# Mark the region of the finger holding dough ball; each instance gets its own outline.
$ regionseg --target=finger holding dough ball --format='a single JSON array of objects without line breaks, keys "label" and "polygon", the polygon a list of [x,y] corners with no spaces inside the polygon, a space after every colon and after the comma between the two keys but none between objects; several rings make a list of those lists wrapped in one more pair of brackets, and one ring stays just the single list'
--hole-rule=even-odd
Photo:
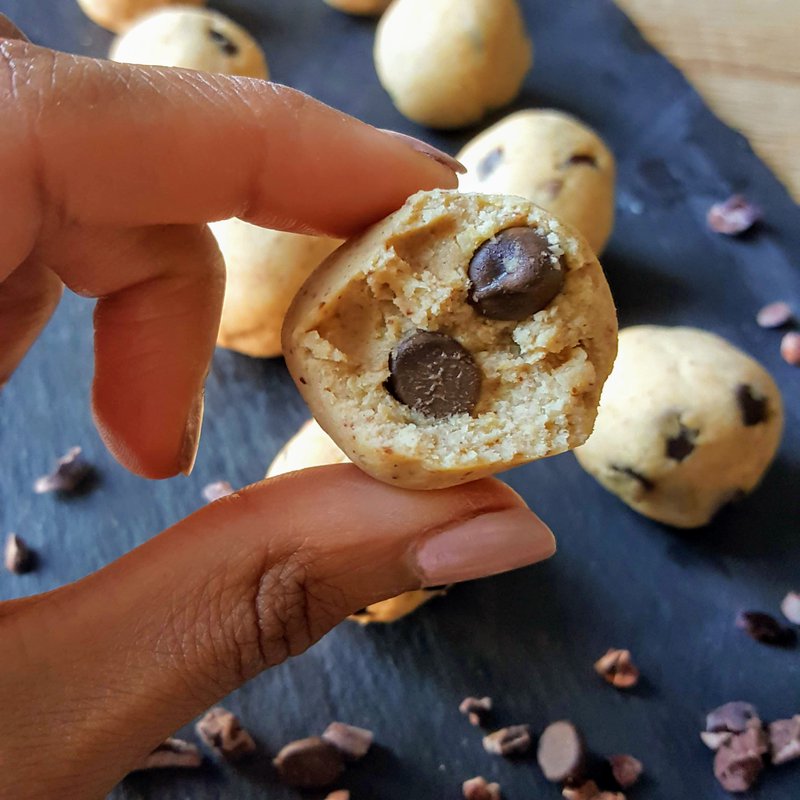
[{"label": "finger holding dough ball", "polygon": [[595,428],[588,442],[574,452],[580,464],[604,486],[639,513],[672,526],[690,528],[706,525],[720,508],[756,488],[776,452],[784,423],[780,392],[771,377],[759,363],[717,335],[688,327],[634,326],[620,332],[618,358],[604,389]]},{"label": "finger holding dough ball", "polygon": [[242,27],[227,17],[215,11],[185,7],[173,8],[168,7],[153,12],[139,19],[112,43],[109,56],[113,61],[137,64],[183,68],[212,73],[267,79],[269,74],[264,52],[254,38]]},{"label": "finger holding dough ball", "polygon": [[403,488],[434,489],[474,480],[521,463],[559,453],[583,443],[591,431],[601,390],[614,360],[617,327],[613,302],[599,263],[582,237],[525,199],[437,190],[414,194],[401,209],[343,245],[314,272],[294,300],[283,327],[283,352],[296,384],[320,424],[357,465],[377,479]]},{"label": "finger holding dough ball", "polygon": [[87,16],[98,25],[114,32],[119,32],[123,30],[139,17],[159,8],[178,5],[188,6],[205,4],[205,0],[78,0],[78,4]]},{"label": "finger holding dough ball", "polygon": [[517,0],[395,0],[382,17],[378,27],[374,52],[375,64],[380,81],[400,112],[413,121],[434,128],[458,128],[478,122],[488,111],[509,104],[518,94],[524,78],[532,63],[532,49]]},{"label": "finger holding dough ball", "polygon": [[481,133],[469,142],[456,157],[468,170],[460,179],[461,191],[505,194],[521,196],[544,208],[582,233],[596,254],[601,253],[611,233],[614,219],[615,165],[614,156],[597,134],[571,115],[556,110],[526,110],[512,114]]},{"label": "finger holding dough ball", "polygon": [[392,0],[323,0],[326,4],[340,11],[354,15],[371,16],[381,14],[389,5]]},{"label": "finger holding dough ball", "polygon": [[[345,454],[313,419],[303,424],[299,430],[284,446],[272,462],[265,477],[270,478],[287,473],[316,466],[350,462]],[[444,593],[445,587],[437,587],[410,591],[389,599],[372,604],[356,612],[349,618],[363,625],[374,623],[391,623],[411,613],[429,600]]]}]

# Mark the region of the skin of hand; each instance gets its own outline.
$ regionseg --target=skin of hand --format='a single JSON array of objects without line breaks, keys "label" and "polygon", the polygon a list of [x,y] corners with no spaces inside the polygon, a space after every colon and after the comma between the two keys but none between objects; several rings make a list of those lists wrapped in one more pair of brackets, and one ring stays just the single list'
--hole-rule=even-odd
[{"label": "skin of hand", "polygon": [[[65,287],[96,300],[93,405],[96,422],[109,449],[124,466],[145,477],[161,478],[190,471],[199,436],[204,381],[216,336],[224,284],[224,265],[205,222],[234,216],[284,230],[347,236],[397,208],[412,191],[457,183],[444,155],[377,130],[292,90],[256,80],[100,62],[35,47],[0,14],[0,359],[0,385],[6,381],[47,322]],[[204,508],[92,576],[49,593],[0,604],[0,798],[100,798],[173,731],[258,672],[302,651],[354,610],[413,588],[476,578],[539,561],[555,552],[552,534],[511,489],[492,479],[440,491],[414,493],[378,484],[347,464],[294,473],[251,486]]]}]

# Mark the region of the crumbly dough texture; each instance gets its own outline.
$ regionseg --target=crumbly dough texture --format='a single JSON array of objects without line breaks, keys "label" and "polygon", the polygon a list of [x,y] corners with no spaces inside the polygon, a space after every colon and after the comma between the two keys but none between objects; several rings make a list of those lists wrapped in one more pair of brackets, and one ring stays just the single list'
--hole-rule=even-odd
[{"label": "crumbly dough texture", "polygon": [[226,289],[217,344],[253,357],[273,357],[281,354],[281,326],[292,299],[303,283],[319,263],[341,244],[340,240],[264,229],[236,219],[230,219],[209,225],[218,243],[226,264]]},{"label": "crumbly dough texture", "polygon": [[[621,331],[615,368],[604,389],[594,433],[575,453],[581,465],[609,490],[641,514],[675,527],[690,528],[706,525],[721,507],[756,488],[776,452],[783,427],[782,400],[774,380],[758,362],[716,335],[688,327],[635,326]],[[765,401],[764,421],[746,425],[738,394],[744,386],[757,401]]]},{"label": "crumbly dough texture", "polygon": [[140,16],[162,7],[179,5],[183,6],[204,5],[205,0],[78,0],[79,5],[87,16],[97,24],[114,32],[119,32],[123,30]]},{"label": "crumbly dough texture", "polygon": [[504,106],[515,98],[532,63],[533,50],[517,0],[395,0],[382,17],[378,27],[374,51],[375,64],[380,81],[401,113],[417,123],[436,128],[456,128],[477,122],[490,110]]},{"label": "crumbly dough texture", "polygon": [[614,217],[615,161],[612,153],[596,133],[571,115],[556,110],[524,110],[512,114],[476,136],[461,151],[456,158],[467,167],[468,173],[460,178],[461,191],[505,194],[521,196],[550,211],[557,217],[581,232],[597,255],[601,253],[611,233]]},{"label": "crumbly dough texture", "polygon": [[328,5],[338,10],[355,15],[363,15],[368,16],[380,14],[387,8],[391,0],[324,0]]},{"label": "crumbly dough texture", "polygon": [[215,11],[186,7],[168,8],[159,9],[139,19],[112,43],[109,56],[114,61],[138,64],[185,68],[206,72],[266,79],[269,75],[266,59],[260,46],[245,29],[227,17]]},{"label": "crumbly dough texture", "polygon": [[[350,462],[346,455],[312,418],[302,425],[296,434],[281,449],[270,466],[265,477],[269,478],[310,467]],[[412,612],[430,599],[445,593],[444,588],[413,590],[377,603],[371,604],[349,618],[363,625],[374,623],[390,623]]]},{"label": "crumbly dough texture", "polygon": [[[283,348],[288,367],[314,416],[349,457],[366,472],[388,484],[415,489],[433,489],[470,481],[531,460],[553,455],[582,444],[591,432],[602,385],[610,371],[616,350],[617,325],[613,301],[600,265],[583,238],[525,199],[434,190],[413,195],[401,209],[345,244],[317,268],[296,297],[284,323]],[[467,301],[467,267],[476,249],[499,232],[513,226],[533,226],[549,239],[554,255],[562,253],[566,269],[563,289],[543,310],[520,322],[491,320],[479,315]],[[390,349],[418,328],[455,337],[472,355],[484,375],[479,400],[473,412],[432,419],[395,400],[385,388]]]}]

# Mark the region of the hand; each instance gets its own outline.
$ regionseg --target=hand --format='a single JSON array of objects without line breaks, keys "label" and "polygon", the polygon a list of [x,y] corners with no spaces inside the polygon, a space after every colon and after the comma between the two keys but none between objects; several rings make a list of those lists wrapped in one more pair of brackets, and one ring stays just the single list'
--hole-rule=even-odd
[{"label": "hand", "polygon": [[[214,345],[224,285],[224,266],[205,222],[236,215],[261,226],[346,236],[396,208],[416,189],[455,185],[453,171],[410,145],[286,88],[254,80],[113,64],[60,54],[33,46],[0,16],[0,209],[0,383],[6,381],[57,305],[63,286],[96,299],[93,413],[106,444],[123,465],[143,476],[160,478],[191,469],[199,437],[203,384]],[[53,592],[0,605],[0,797],[26,798],[100,798],[172,731],[258,672],[304,650],[348,614],[361,607],[416,587],[471,579],[539,561],[554,552],[553,536],[512,490],[491,479],[448,490],[414,493],[378,484],[348,464],[297,473],[249,487],[198,512],[96,574]]]}]

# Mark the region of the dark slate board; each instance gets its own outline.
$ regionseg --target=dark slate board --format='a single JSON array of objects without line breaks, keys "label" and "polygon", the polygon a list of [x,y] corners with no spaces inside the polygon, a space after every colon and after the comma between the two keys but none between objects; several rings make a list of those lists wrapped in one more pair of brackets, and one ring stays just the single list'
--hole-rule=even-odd
[{"label": "dark slate board", "polygon": [[[624,323],[687,323],[715,330],[760,359],[775,376],[786,398],[788,421],[780,456],[757,493],[702,532],[680,534],[633,514],[581,471],[571,454],[515,470],[506,479],[549,521],[561,541],[558,555],[546,564],[454,589],[450,595],[393,627],[364,629],[345,623],[306,654],[258,678],[228,699],[270,754],[287,740],[320,731],[333,717],[375,729],[380,747],[346,775],[355,800],[460,797],[460,782],[477,773],[500,781],[508,800],[559,797],[532,762],[509,763],[483,754],[477,733],[455,710],[463,695],[486,692],[496,697],[498,723],[530,722],[537,731],[554,719],[569,717],[579,724],[597,753],[632,752],[644,759],[649,777],[630,797],[664,800],[695,800],[724,797],[711,775],[711,755],[696,737],[707,709],[729,699],[751,699],[769,719],[800,712],[800,651],[760,647],[732,627],[736,610],[753,607],[774,611],[786,590],[800,587],[800,373],[779,360],[777,333],[759,330],[752,319],[758,307],[777,298],[800,302],[800,212],[742,137],[717,121],[677,71],[648,45],[610,0],[525,0],[525,13],[537,46],[536,65],[516,106],[561,106],[598,128],[619,157],[618,224],[604,262]],[[88,394],[91,374],[90,303],[70,296],[0,399],[0,531],[16,530],[28,537],[42,555],[41,570],[29,576],[0,575],[0,598],[48,590],[102,566],[202,504],[200,487],[222,477],[240,485],[259,479],[270,459],[307,414],[280,360],[259,361],[219,351],[208,382],[206,428],[192,478],[150,483],[127,474],[105,453],[89,419]],[[315,0],[230,0],[212,4],[244,23],[266,48],[274,76],[380,126],[417,133],[453,152],[472,134],[437,135],[421,131],[398,115],[378,84],[370,59],[374,23],[342,16]],[[265,758],[237,770],[208,767],[198,774],[169,772],[131,777],[112,795],[117,799],[291,798],[296,794],[278,785]],[[85,19],[71,0],[0,0],[0,6],[39,42],[79,53],[103,55],[110,37]],[[30,484],[58,455],[77,442],[98,465],[103,477],[96,492],[67,501],[31,494]],[[743,191],[765,209],[766,225],[736,241],[710,234],[703,224],[707,206],[734,191]],[[646,678],[638,689],[625,695],[605,686],[592,672],[591,663],[610,646],[630,646]],[[800,766],[771,770],[751,798],[786,800],[800,796]]]}]

